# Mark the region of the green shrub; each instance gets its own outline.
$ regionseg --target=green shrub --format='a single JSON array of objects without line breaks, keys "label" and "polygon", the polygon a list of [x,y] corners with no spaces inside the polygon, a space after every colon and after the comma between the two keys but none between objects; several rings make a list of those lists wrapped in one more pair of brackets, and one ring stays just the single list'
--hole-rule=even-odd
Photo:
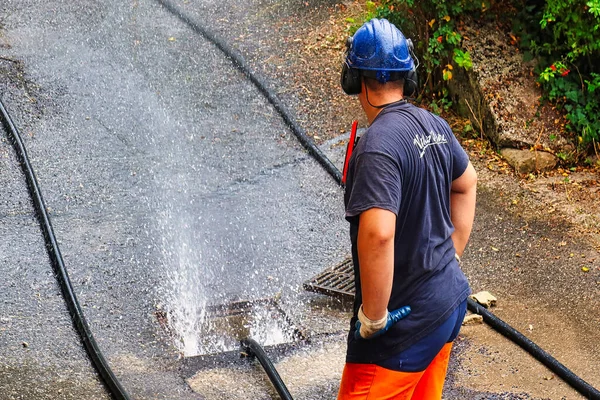
[{"label": "green shrub", "polygon": [[537,62],[537,71],[540,83],[547,93],[546,98],[565,110],[568,123],[566,128],[577,136],[577,143],[581,150],[589,149],[599,140],[600,130],[600,71],[598,65],[600,61],[600,0],[548,0],[544,2],[527,1],[515,28],[521,36],[521,43],[527,59],[535,58]]},{"label": "green shrub", "polygon": [[452,79],[453,67],[471,69],[471,59],[469,53],[459,48],[462,38],[458,28],[463,16],[501,18],[507,10],[521,9],[522,11],[515,20],[514,31],[520,35],[522,48],[526,59],[535,58],[540,83],[546,92],[546,98],[565,110],[568,123],[566,127],[577,137],[576,142],[581,150],[589,149],[600,141],[600,0],[513,0],[502,2],[491,0],[381,0],[378,4],[368,0],[365,21],[373,17],[386,18],[399,27],[407,37],[412,38],[421,61],[420,76],[425,93],[438,108],[446,97],[445,81]]}]

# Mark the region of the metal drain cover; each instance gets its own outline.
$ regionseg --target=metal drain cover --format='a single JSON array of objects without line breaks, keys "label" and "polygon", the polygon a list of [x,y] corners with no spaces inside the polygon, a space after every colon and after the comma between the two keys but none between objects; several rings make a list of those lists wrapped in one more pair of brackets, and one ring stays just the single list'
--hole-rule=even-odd
[{"label": "metal drain cover", "polygon": [[326,270],[303,284],[305,290],[341,298],[349,299],[353,299],[355,294],[354,273],[354,269],[352,259],[348,258],[339,264]]}]

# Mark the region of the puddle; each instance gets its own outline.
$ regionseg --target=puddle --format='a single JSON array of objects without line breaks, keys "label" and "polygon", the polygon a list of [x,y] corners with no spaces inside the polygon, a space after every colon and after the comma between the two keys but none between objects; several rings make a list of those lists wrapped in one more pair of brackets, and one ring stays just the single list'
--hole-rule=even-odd
[{"label": "puddle", "polygon": [[[336,398],[342,371],[344,366],[346,345],[345,334],[338,334],[331,337],[321,337],[318,341],[307,343],[301,346],[281,345],[264,348],[267,354],[293,397],[312,400],[331,399]],[[235,400],[249,399],[264,400],[280,398],[257,360],[251,360],[232,354],[223,354],[221,360],[204,356],[188,359],[184,377],[191,390],[208,400],[218,400],[222,399]]]}]

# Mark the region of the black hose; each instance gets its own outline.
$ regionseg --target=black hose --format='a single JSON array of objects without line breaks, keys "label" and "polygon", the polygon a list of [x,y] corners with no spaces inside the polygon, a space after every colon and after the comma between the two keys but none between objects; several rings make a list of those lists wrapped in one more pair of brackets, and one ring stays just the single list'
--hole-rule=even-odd
[{"label": "black hose", "polygon": [[33,169],[30,162],[26,149],[19,133],[4,105],[0,99],[0,108],[3,124],[7,131],[17,155],[18,160],[26,177],[28,188],[45,241],[46,248],[73,323],[93,364],[113,398],[119,400],[128,400],[129,396],[116,378],[102,354],[93,336],[84,316],[73,289],[67,272],[61,254],[45,204]]},{"label": "black hose", "polygon": [[340,185],[342,181],[342,174],[336,167],[322,152],[306,134],[302,127],[297,124],[294,118],[282,102],[260,77],[253,73],[243,58],[221,39],[204,27],[195,22],[167,0],[157,0],[163,7],[187,25],[193,30],[209,41],[225,54],[225,56],[231,60],[237,69],[243,73],[257,88],[268,100],[274,107],[305,149],[313,156],[334,179]]},{"label": "black hose", "polygon": [[256,356],[263,367],[269,378],[282,400],[294,400],[277,371],[260,345],[255,340],[248,338],[241,341],[242,348],[251,356]]},{"label": "black hose", "polygon": [[518,345],[547,367],[577,391],[589,399],[596,400],[600,400],[600,392],[575,374],[529,339],[493,314],[469,297],[467,305],[469,310],[474,313],[481,315],[486,323],[494,329]]}]

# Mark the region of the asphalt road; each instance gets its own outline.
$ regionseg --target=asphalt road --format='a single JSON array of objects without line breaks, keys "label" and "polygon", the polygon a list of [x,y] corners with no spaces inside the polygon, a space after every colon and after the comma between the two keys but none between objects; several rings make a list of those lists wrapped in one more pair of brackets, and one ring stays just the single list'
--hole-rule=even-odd
[{"label": "asphalt road", "polygon": [[[135,399],[176,399],[223,398],[224,388],[238,386],[240,375],[215,380],[216,397],[193,392],[183,378],[177,345],[162,329],[154,313],[166,310],[199,329],[206,305],[279,296],[286,312],[303,318],[312,311],[301,288],[302,282],[344,258],[348,252],[347,227],[343,219],[342,192],[318,164],[304,152],[274,109],[220,51],[152,0],[127,2],[82,0],[78,2],[10,0],[0,4],[0,93],[26,141],[75,290],[96,338],[119,379]],[[573,230],[559,220],[526,221],[496,187],[484,187],[480,192],[475,230],[463,265],[474,289],[490,289],[505,303],[497,313],[520,330],[536,327],[529,334],[583,377],[598,386],[600,350],[597,272],[580,275],[582,253],[590,260],[598,252],[586,242],[565,233]],[[2,133],[0,147],[0,234],[0,268],[5,278],[0,283],[0,399],[101,399],[107,397],[80,345],[55,282],[40,233],[13,150]],[[221,3],[179,1],[183,11],[231,41],[244,29],[265,40],[235,43],[246,57],[266,52],[280,33],[267,30],[269,19],[294,12],[305,2]],[[456,348],[460,360],[451,367],[448,398],[555,398],[543,389],[529,390],[542,379],[538,376],[507,389],[497,387],[504,378],[481,366],[467,364],[473,351],[484,353],[494,346],[480,331],[466,331],[466,341]],[[329,398],[335,395],[337,376],[323,386],[313,386],[299,398]],[[285,87],[286,81],[268,81],[273,88]],[[260,379],[254,389],[268,397]],[[324,330],[339,333],[343,322]],[[297,385],[311,387],[311,377]],[[331,155],[339,163],[339,147]],[[557,247],[564,258],[556,262]],[[512,389],[526,394],[507,395]],[[531,361],[521,361],[524,371]],[[489,386],[475,384],[489,379]],[[486,366],[498,361],[485,359]]]},{"label": "asphalt road", "polygon": [[[96,338],[123,385],[137,398],[196,398],[177,373],[177,349],[161,329],[153,313],[164,308],[194,319],[204,305],[283,295],[282,303],[294,304],[293,297],[301,291],[301,282],[344,257],[346,242],[339,189],[298,144],[273,108],[221,52],[154,2],[34,2],[16,1],[0,5],[5,56],[22,61],[19,65],[5,61],[13,79],[4,80],[2,97],[24,137],[76,292]],[[5,369],[0,390],[18,398],[57,398],[52,385],[65,385],[63,398],[81,398],[80,385],[88,398],[101,398],[102,391],[79,346],[58,292],[12,149],[4,139],[2,151],[8,190],[2,190],[3,273],[12,278],[3,281],[2,363]]]}]

